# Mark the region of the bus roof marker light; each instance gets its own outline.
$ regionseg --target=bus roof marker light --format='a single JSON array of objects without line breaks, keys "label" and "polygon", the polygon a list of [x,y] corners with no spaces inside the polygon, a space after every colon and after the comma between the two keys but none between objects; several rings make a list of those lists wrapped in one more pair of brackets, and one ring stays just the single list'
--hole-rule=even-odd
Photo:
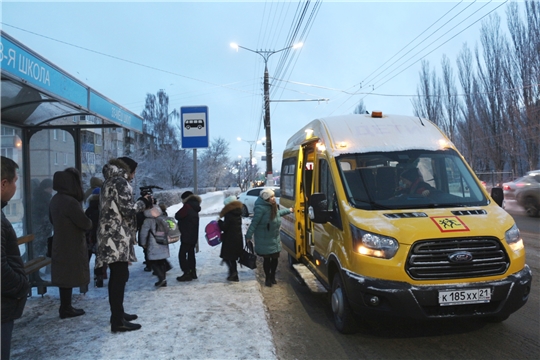
[{"label": "bus roof marker light", "polygon": [[449,142],[447,140],[443,139],[439,139],[439,141],[438,142],[441,149],[447,148],[449,146]]}]

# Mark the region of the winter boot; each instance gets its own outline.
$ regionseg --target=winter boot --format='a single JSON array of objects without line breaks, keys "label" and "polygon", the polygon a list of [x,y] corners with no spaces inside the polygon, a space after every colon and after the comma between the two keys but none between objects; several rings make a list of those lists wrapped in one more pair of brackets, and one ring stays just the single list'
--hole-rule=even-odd
[{"label": "winter boot", "polygon": [[227,277],[227,279],[228,281],[239,282],[239,279],[238,274],[239,273],[235,272],[231,274]]},{"label": "winter boot", "polygon": [[122,319],[122,321],[120,325],[111,325],[111,331],[114,332],[121,332],[132,331],[137,330],[141,328],[141,325],[139,324],[132,323],[124,319]]},{"label": "winter boot", "polygon": [[156,287],[165,287],[167,286],[167,282],[165,278],[161,278],[163,279],[159,279],[155,284]]},{"label": "winter boot", "polygon": [[185,272],[182,276],[175,278],[178,280],[176,281],[183,282],[191,281],[193,280],[191,272]]},{"label": "winter boot", "polygon": [[99,287],[99,288],[103,287],[103,276],[101,275],[96,275],[94,279],[94,283],[95,287]]},{"label": "winter boot", "polygon": [[191,273],[192,279],[198,279],[196,271],[196,269],[192,269],[194,270],[191,270]]},{"label": "winter boot", "polygon": [[80,316],[85,314],[85,311],[81,309],[77,309],[70,306],[68,307],[60,307],[59,311],[59,315],[61,319],[70,318]]}]

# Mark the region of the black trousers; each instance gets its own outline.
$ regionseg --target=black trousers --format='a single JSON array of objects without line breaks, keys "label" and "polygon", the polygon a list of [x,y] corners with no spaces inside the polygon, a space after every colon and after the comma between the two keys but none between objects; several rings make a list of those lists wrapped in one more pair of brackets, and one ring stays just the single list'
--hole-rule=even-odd
[{"label": "black trousers", "polygon": [[1,323],[1,360],[10,360],[10,353],[12,334],[14,326],[14,320],[9,321]]},{"label": "black trousers", "polygon": [[125,289],[125,286],[129,278],[128,262],[117,262],[108,264],[110,271],[108,286],[109,299],[111,314],[111,324],[115,326],[121,326],[124,314],[124,309],[123,305]]},{"label": "black trousers", "polygon": [[195,248],[196,244],[191,244],[181,243],[179,254],[179,263],[181,270],[185,273],[189,272],[196,269]]},{"label": "black trousers", "polygon": [[147,265],[150,265],[154,273],[155,273],[159,280],[165,279],[166,277],[166,270],[167,272],[168,263],[166,259],[161,259],[163,260],[147,260]]},{"label": "black trousers", "polygon": [[275,274],[277,269],[278,263],[278,258],[267,257],[265,256],[263,260],[263,267],[265,274],[267,278],[272,277],[275,279]]},{"label": "black trousers", "polygon": [[61,309],[65,309],[66,310],[72,307],[72,288],[59,288],[61,306]]},{"label": "black trousers", "polygon": [[233,274],[237,273],[237,261],[235,260],[225,260],[225,262],[229,268],[229,275],[233,275]]}]

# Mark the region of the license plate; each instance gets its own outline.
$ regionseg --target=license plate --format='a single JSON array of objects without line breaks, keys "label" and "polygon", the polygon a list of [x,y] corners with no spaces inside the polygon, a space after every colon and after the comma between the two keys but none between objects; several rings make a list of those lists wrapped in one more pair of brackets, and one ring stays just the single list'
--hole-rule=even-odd
[{"label": "license plate", "polygon": [[488,303],[491,299],[491,288],[483,288],[481,289],[452,290],[439,291],[439,304],[443,306],[465,304],[484,303]]}]

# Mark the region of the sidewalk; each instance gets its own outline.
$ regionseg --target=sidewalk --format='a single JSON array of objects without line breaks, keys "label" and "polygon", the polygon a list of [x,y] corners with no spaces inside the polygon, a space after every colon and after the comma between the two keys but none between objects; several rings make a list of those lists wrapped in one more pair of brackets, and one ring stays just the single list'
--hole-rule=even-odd
[{"label": "sidewalk", "polygon": [[[142,248],[136,247],[138,261],[129,267],[130,277],[126,287],[124,305],[126,312],[137,314],[140,318],[133,322],[142,324],[142,330],[124,333],[111,333],[109,321],[110,313],[107,292],[107,279],[103,288],[94,288],[91,282],[87,294],[79,294],[79,288],[74,289],[73,307],[85,309],[86,314],[79,317],[61,320],[58,315],[59,301],[58,287],[50,287],[42,298],[33,288],[34,294],[28,300],[22,318],[15,321],[11,354],[12,359],[212,359],[276,359],[276,353],[260,290],[254,271],[243,267],[239,268],[240,283],[233,283],[226,281],[228,267],[220,265],[220,246],[208,247],[204,237],[204,225],[216,218],[216,214],[222,206],[223,194],[219,192],[200,196],[203,200],[200,224],[200,251],[196,254],[198,279],[190,282],[180,283],[175,278],[182,274],[177,259],[179,242],[170,246],[172,270],[167,273],[168,286],[156,289],[154,285],[157,278],[144,270]],[[178,207],[168,208],[169,215],[173,216]],[[93,270],[93,257],[90,266]]]}]

